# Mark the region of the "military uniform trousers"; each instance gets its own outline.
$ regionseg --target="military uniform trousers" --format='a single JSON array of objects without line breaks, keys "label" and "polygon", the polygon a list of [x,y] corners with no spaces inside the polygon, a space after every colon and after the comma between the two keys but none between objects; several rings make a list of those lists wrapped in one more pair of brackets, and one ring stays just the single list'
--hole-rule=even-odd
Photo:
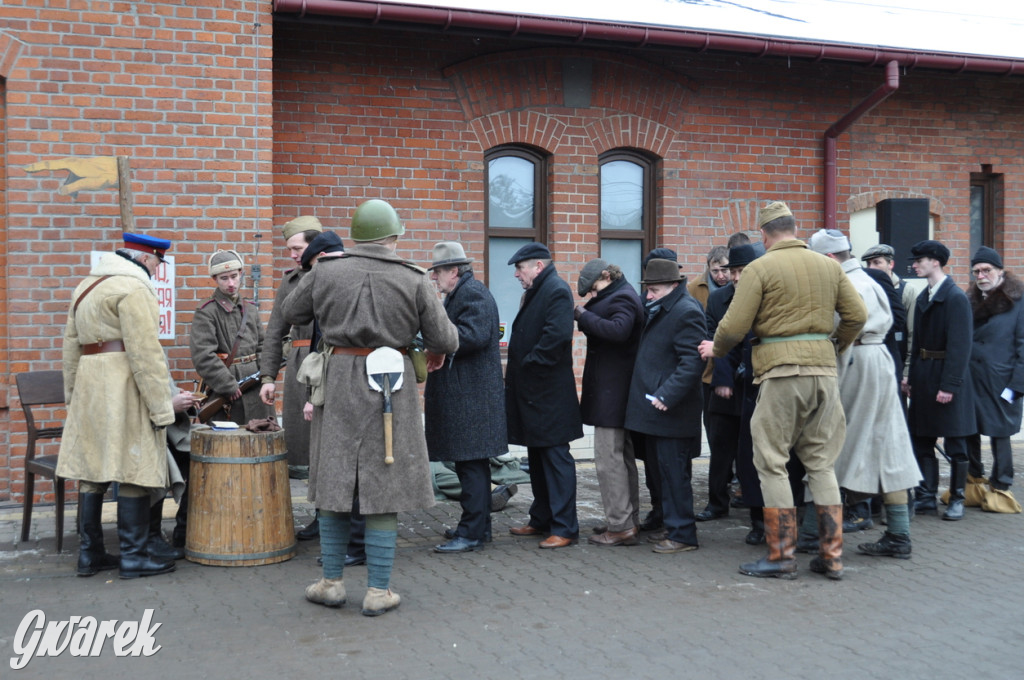
[{"label": "military uniform trousers", "polygon": [[765,379],[761,384],[756,407],[750,424],[754,443],[754,461],[760,480],[765,507],[778,508],[795,507],[787,469],[792,448],[807,472],[809,489],[817,506],[841,505],[841,498],[834,470],[835,462],[845,441],[846,425],[836,379],[832,376],[791,376]]}]

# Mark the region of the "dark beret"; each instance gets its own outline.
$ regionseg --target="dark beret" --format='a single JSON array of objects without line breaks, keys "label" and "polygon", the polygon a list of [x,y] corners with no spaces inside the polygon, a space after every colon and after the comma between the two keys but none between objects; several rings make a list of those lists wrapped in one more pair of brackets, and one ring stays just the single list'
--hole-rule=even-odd
[{"label": "dark beret", "polygon": [[551,254],[547,246],[541,243],[531,242],[522,247],[509,259],[507,264],[512,265],[525,260],[546,260],[551,259]]},{"label": "dark beret", "polygon": [[659,247],[651,250],[643,259],[643,267],[645,270],[651,259],[664,259],[678,262],[677,261],[677,253],[669,248]]},{"label": "dark beret", "polygon": [[947,265],[950,254],[950,250],[939,241],[931,240],[923,240],[915,244],[911,249],[911,255],[907,258],[912,261],[921,258],[926,257],[938,260],[941,266]]},{"label": "dark beret", "polygon": [[322,253],[337,252],[344,252],[344,247],[341,239],[334,231],[325,231],[316,236],[307,246],[301,258],[301,267],[307,270],[311,268],[314,258]]}]

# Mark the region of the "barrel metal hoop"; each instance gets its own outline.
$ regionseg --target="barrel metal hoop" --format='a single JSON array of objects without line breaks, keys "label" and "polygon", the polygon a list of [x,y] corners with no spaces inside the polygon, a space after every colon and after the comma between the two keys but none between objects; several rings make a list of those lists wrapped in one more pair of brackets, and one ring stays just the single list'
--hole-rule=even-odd
[{"label": "barrel metal hoop", "polygon": [[289,547],[277,550],[258,553],[254,553],[231,555],[208,553],[194,551],[186,549],[186,557],[190,558],[233,562],[249,560],[267,559],[285,556],[290,554],[294,554],[296,547],[294,543]]},{"label": "barrel metal hoop", "polygon": [[258,464],[283,460],[287,459],[287,453],[273,454],[267,456],[251,457],[241,457],[231,458],[225,457],[205,456],[200,454],[190,453],[190,460],[203,463],[242,464]]}]

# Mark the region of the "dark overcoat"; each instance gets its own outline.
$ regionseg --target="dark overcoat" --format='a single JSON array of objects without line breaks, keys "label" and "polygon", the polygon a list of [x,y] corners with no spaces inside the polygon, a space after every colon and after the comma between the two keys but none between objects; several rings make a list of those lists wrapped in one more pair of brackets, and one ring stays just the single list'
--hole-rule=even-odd
[{"label": "dark overcoat", "polygon": [[447,357],[442,367],[428,374],[425,390],[425,432],[430,461],[464,461],[496,457],[507,452],[504,388],[499,344],[501,332],[497,305],[490,291],[469,272],[465,272],[459,279],[454,289],[444,298],[444,307],[448,317],[458,330],[458,352]]},{"label": "dark overcoat", "polygon": [[[1017,434],[1021,427],[1024,404],[1024,306],[1022,300],[1024,285],[1020,279],[1007,272],[1002,284],[983,298],[975,282],[970,285],[968,295],[973,311],[974,328],[970,372],[974,393],[978,433],[995,437],[1008,437]],[[1018,395],[1011,404],[1000,396],[1007,387]]]},{"label": "dark overcoat", "polygon": [[[231,395],[238,389],[238,381],[259,372],[259,356],[262,351],[264,335],[258,307],[250,300],[233,300],[217,289],[211,298],[202,304],[194,314],[190,335],[190,348],[193,365],[210,390],[216,395]],[[272,415],[272,409],[261,401],[258,388],[249,390],[230,405],[230,419],[242,426],[252,419],[263,419]],[[229,354],[241,325],[244,313],[245,325],[232,365],[228,368],[216,354]],[[227,416],[223,410],[213,416],[213,420],[224,420]]]},{"label": "dark overcoat", "polygon": [[[712,373],[711,384],[712,388],[721,386],[733,389],[733,396],[727,399],[716,395],[712,389],[708,406],[709,412],[737,416],[742,414],[742,401],[738,387],[735,383],[735,372],[742,359],[741,345],[736,345],[725,358],[712,359]],[[730,283],[715,290],[709,295],[706,308],[707,339],[713,339],[718,323],[724,316],[735,294],[735,286]]]},{"label": "dark overcoat", "polygon": [[583,372],[580,404],[583,423],[599,427],[620,428],[624,426],[626,403],[644,318],[643,303],[632,285],[623,277],[612,282],[586,303],[577,323],[587,339],[587,351]]},{"label": "dark overcoat", "polygon": [[[698,345],[707,335],[704,309],[688,292],[682,283],[660,300],[660,306],[647,321],[642,333],[629,393],[625,425],[627,429],[649,435],[672,438],[700,437],[701,432],[703,396],[701,378],[705,364],[698,354]],[[668,411],[658,411],[646,395],[657,397],[668,407]]]},{"label": "dark overcoat", "polygon": [[[909,383],[911,390],[908,418],[910,434],[923,437],[966,436],[977,433],[972,384],[969,372],[973,327],[971,309],[966,295],[948,276],[940,286],[933,299],[929,300],[927,288],[919,295],[916,302],[913,341],[910,360]],[[945,353],[944,359],[922,359],[921,349]],[[949,404],[940,404],[935,400],[939,390],[954,394]]]},{"label": "dark overcoat", "polygon": [[505,382],[505,394],[508,436],[509,443],[532,447],[547,447],[560,445],[582,437],[582,425],[573,367],[572,348],[574,325],[572,293],[567,283],[558,276],[553,264],[540,271],[524,295],[522,305],[513,322],[508,349]]},{"label": "dark overcoat", "polygon": [[[411,358],[404,356],[403,386],[392,394],[394,464],[384,464],[383,395],[369,387],[365,355],[338,353],[327,358],[323,406],[315,407],[311,430],[309,499],[317,508],[350,513],[356,489],[362,514],[396,513],[429,507],[434,504],[420,400]],[[453,353],[458,347],[458,336],[424,270],[404,262],[385,245],[357,243],[341,257],[320,260],[285,301],[284,318],[288,324],[306,324],[317,318],[326,345],[351,348],[407,348],[421,332],[425,348],[439,354]]]},{"label": "dark overcoat", "polygon": [[[284,388],[282,420],[288,452],[288,464],[304,466],[309,464],[310,423],[303,418],[302,412],[307,396],[307,387],[296,379],[298,368],[309,352],[310,347],[296,347],[291,343],[287,353],[287,367],[283,378]],[[282,312],[283,303],[294,289],[305,272],[299,268],[286,271],[277,291],[270,318],[267,325],[260,361],[261,382],[274,382],[284,362],[285,356],[284,350],[286,342],[311,340],[314,324],[293,325],[285,323]]]}]

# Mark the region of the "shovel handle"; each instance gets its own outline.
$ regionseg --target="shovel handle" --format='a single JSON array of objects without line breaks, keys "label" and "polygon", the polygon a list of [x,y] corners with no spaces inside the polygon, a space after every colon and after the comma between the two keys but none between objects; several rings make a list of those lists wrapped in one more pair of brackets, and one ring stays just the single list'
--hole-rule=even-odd
[{"label": "shovel handle", "polygon": [[393,455],[393,425],[392,421],[393,413],[387,412],[383,414],[385,450],[385,464],[389,465],[394,462]]}]

